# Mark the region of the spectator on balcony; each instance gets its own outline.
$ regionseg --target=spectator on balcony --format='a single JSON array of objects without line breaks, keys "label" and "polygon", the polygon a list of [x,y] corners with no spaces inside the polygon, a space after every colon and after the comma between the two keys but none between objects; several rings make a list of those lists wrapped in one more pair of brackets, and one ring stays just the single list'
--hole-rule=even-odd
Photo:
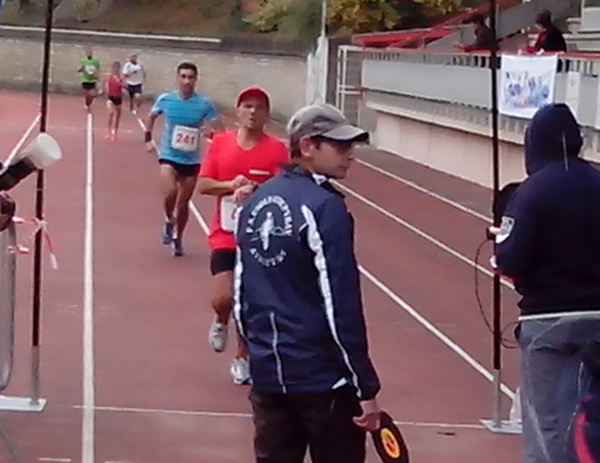
[{"label": "spectator on balcony", "polygon": [[536,15],[536,27],[539,31],[536,41],[533,45],[529,45],[524,49],[529,53],[554,52],[567,52],[567,47],[566,42],[561,31],[557,27],[552,20],[552,16],[550,10],[543,10]]},{"label": "spectator on balcony", "polygon": [[490,27],[486,26],[484,16],[480,14],[475,14],[465,21],[466,24],[473,24],[475,37],[475,41],[473,43],[466,45],[462,43],[457,43],[456,46],[465,52],[484,51],[491,51],[498,46],[498,44]]}]

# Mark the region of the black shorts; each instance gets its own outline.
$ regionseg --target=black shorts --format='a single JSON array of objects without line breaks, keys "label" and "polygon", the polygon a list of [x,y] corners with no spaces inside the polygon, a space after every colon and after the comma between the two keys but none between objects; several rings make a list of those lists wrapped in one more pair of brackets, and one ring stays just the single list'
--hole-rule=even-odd
[{"label": "black shorts", "polygon": [[96,89],[96,83],[88,82],[83,82],[81,85],[84,90],[92,90]]},{"label": "black shorts", "polygon": [[175,169],[178,175],[188,177],[198,176],[200,168],[200,164],[186,165],[188,164],[182,164],[172,161],[163,159],[159,159],[159,164],[164,165],[169,165]]},{"label": "black shorts", "polygon": [[135,94],[141,94],[142,92],[142,85],[140,84],[138,85],[128,85],[128,91],[130,98],[133,98]]},{"label": "black shorts", "polygon": [[108,99],[110,101],[116,106],[121,106],[122,104],[123,98],[121,97],[115,97],[109,96]]},{"label": "black shorts", "polygon": [[212,252],[210,258],[210,270],[213,276],[217,275],[217,274],[229,271],[233,271],[235,265],[235,261],[236,251],[233,249],[219,249]]}]

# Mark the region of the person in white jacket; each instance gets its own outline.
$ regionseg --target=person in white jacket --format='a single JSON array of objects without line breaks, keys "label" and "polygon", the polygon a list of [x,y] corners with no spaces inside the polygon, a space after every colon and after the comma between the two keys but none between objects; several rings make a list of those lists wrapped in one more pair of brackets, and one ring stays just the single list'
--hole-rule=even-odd
[{"label": "person in white jacket", "polygon": [[134,53],[130,55],[123,67],[123,76],[126,82],[128,91],[130,98],[130,110],[135,114],[137,114],[137,110],[140,108],[143,91],[143,84],[145,83],[146,75],[145,69],[143,64],[139,62],[138,55]]}]

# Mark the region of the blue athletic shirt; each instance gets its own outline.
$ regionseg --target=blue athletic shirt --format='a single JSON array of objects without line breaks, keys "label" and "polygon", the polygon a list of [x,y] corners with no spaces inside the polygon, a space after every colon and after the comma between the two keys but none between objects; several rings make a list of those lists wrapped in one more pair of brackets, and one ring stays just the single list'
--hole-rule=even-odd
[{"label": "blue athletic shirt", "polygon": [[212,121],[218,120],[218,114],[212,102],[207,98],[196,93],[186,100],[182,99],[177,91],[162,94],[159,96],[151,110],[151,114],[164,114],[164,130],[160,144],[159,159],[165,160],[187,165],[192,165],[200,163],[199,144],[200,137],[199,128],[205,119]]}]

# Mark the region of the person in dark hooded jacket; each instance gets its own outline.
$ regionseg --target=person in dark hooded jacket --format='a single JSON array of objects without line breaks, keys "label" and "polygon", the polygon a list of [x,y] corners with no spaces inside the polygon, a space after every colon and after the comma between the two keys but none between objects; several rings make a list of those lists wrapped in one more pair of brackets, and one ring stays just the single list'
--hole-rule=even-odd
[{"label": "person in dark hooded jacket", "polygon": [[566,104],[552,104],[537,110],[525,134],[525,164],[528,177],[515,191],[506,208],[496,237],[495,254],[498,271],[515,282],[515,288],[522,297],[518,304],[521,310],[520,322],[517,335],[521,351],[521,378],[520,389],[523,414],[523,462],[528,463],[568,463],[577,461],[573,449],[572,420],[583,393],[588,394],[589,383],[580,382],[583,346],[600,334],[600,171],[580,157],[583,141],[577,121]]}]

